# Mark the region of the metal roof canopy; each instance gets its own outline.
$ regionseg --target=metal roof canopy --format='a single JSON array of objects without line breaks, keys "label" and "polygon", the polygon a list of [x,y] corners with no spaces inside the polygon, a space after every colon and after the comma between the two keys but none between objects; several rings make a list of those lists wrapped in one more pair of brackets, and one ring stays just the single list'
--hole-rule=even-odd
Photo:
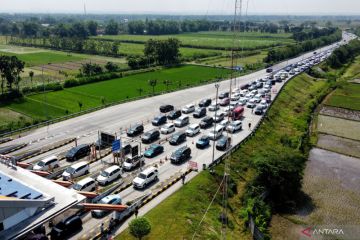
[{"label": "metal roof canopy", "polygon": [[[79,203],[84,201],[87,198],[79,194],[74,190],[65,188],[50,180],[46,179],[19,167],[7,166],[6,164],[0,163],[0,172],[10,177],[19,183],[23,184],[25,188],[33,189],[37,192],[44,193],[52,199],[54,203],[31,217],[24,220],[18,224],[6,230],[0,232],[0,239],[11,239],[20,237],[37,227],[41,225]],[[32,199],[14,199],[14,203],[21,204],[21,201],[24,201],[24,208],[26,208],[27,201]],[[0,200],[0,208],[1,206],[1,199]],[[5,200],[9,202],[9,199]],[[6,204],[4,199],[4,204]]]}]

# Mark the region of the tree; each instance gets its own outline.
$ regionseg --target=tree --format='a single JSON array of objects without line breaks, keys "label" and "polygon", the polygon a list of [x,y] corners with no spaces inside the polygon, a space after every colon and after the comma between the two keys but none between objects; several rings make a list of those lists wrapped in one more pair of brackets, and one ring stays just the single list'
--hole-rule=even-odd
[{"label": "tree", "polygon": [[31,81],[31,85],[32,85],[34,74],[34,73],[35,72],[31,71],[30,70],[29,75]]},{"label": "tree", "polygon": [[93,21],[89,21],[88,23],[87,21],[87,28],[90,35],[91,36],[96,36],[97,34],[97,30],[98,26],[97,22]]},{"label": "tree", "polygon": [[142,89],[144,88],[138,88],[137,91],[138,91],[140,96],[141,96],[144,90]]},{"label": "tree", "polygon": [[117,35],[119,30],[119,25],[114,20],[110,20],[110,22],[106,25],[105,30],[105,34],[110,35]]},{"label": "tree", "polygon": [[166,85],[166,91],[168,91],[169,84],[170,86],[172,84],[171,80],[165,80],[164,79],[163,84]]},{"label": "tree", "polygon": [[118,65],[112,62],[107,62],[105,66],[105,69],[109,72],[114,72],[118,70]]},{"label": "tree", "polygon": [[162,65],[170,64],[174,64],[179,62],[180,54],[180,41],[174,38],[170,38],[166,40],[156,40],[150,39],[146,42],[144,51],[144,55],[150,60]]},{"label": "tree", "polygon": [[149,221],[145,218],[143,217],[139,217],[134,219],[129,223],[129,228],[130,232],[132,235],[140,240],[145,236],[149,234],[151,230],[151,226]]},{"label": "tree", "polygon": [[119,44],[120,46],[119,42],[115,41],[114,41],[111,48],[112,55],[116,56],[118,54],[119,50]]},{"label": "tree", "polygon": [[155,93],[155,87],[157,84],[157,79],[152,79],[148,81],[149,84],[152,88],[153,96]]}]

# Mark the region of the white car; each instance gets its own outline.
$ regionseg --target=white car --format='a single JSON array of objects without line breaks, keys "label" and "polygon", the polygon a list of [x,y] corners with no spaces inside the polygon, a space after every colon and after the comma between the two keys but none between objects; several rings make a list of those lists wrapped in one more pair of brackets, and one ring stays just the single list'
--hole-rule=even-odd
[{"label": "white car", "polygon": [[223,120],[226,114],[223,112],[219,112],[214,115],[214,120],[215,122],[219,122]]},{"label": "white car", "polygon": [[242,129],[242,122],[238,120],[239,121],[235,121],[229,124],[226,128],[227,131],[233,133]]},{"label": "white car", "polygon": [[50,156],[38,162],[34,165],[33,170],[38,171],[48,171],[53,169],[59,167],[59,161],[57,157],[55,156]]},{"label": "white car", "polygon": [[243,97],[249,92],[247,89],[246,89],[242,90],[241,89],[240,96]]},{"label": "white car", "polygon": [[194,124],[190,125],[186,131],[186,135],[188,136],[192,136],[190,137],[197,135],[199,132],[200,134],[200,128],[199,124]]},{"label": "white car", "polygon": [[231,101],[235,101],[240,100],[238,99],[242,96],[241,95],[237,93],[237,94],[232,95],[231,97]]},{"label": "white car", "polygon": [[134,188],[137,188],[142,189],[152,182],[158,179],[158,169],[154,167],[150,167],[139,173],[139,175],[133,180],[133,184]]},{"label": "white car", "polygon": [[162,134],[167,134],[171,133],[175,131],[175,125],[172,123],[167,123],[169,124],[165,124],[163,127],[162,126],[160,130]]},{"label": "white car", "polygon": [[243,106],[246,105],[246,104],[248,100],[247,98],[242,98],[238,101],[239,105]]},{"label": "white car", "polygon": [[254,99],[255,103],[260,103],[261,101],[261,97],[256,96],[252,99]]},{"label": "white car", "polygon": [[97,182],[102,185],[106,185],[111,182],[112,182],[117,179],[121,177],[121,168],[118,166],[114,165],[100,172],[99,176],[96,179]]},{"label": "white car", "polygon": [[217,104],[211,104],[208,109],[210,110],[208,111],[215,111],[220,109],[220,105],[219,104],[215,105]]},{"label": "white car", "polygon": [[186,105],[186,106],[182,108],[182,113],[187,114],[191,113],[195,111],[195,105],[193,104],[190,104]]},{"label": "white car", "polygon": [[223,120],[218,124],[224,127],[224,130],[230,123],[231,122],[227,119],[225,119]]}]

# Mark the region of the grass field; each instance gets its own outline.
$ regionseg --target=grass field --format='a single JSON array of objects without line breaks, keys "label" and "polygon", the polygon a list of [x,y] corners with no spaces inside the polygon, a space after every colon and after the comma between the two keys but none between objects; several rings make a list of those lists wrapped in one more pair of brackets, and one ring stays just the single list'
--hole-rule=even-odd
[{"label": "grass field", "polygon": [[[123,41],[133,41],[146,42],[149,38],[158,39],[166,39],[172,37],[179,39],[183,45],[187,45],[197,47],[218,47],[229,48],[233,46],[233,34],[230,32],[200,32],[198,33],[192,33],[172,35],[150,36],[152,35],[134,35],[98,36],[97,38],[116,40]],[[257,33],[240,33],[236,42],[236,46],[243,47],[247,49],[259,48],[263,48],[273,46],[279,44],[285,44],[295,42],[291,38],[291,34],[279,34]]]},{"label": "grass field", "polygon": [[45,115],[53,118],[65,115],[65,112],[72,113],[80,111],[79,105],[79,101],[83,104],[82,109],[83,110],[102,105],[101,97],[104,97],[106,103],[118,101],[139,96],[138,88],[144,89],[142,95],[152,94],[152,89],[148,84],[148,79],[157,79],[158,83],[155,89],[156,93],[166,90],[166,85],[162,82],[169,79],[172,83],[167,89],[174,90],[180,87],[196,85],[201,81],[214,79],[221,76],[225,76],[231,72],[228,70],[189,65],[180,67],[165,69],[153,72],[143,73],[121,78],[70,88],[65,90],[27,96],[23,101],[10,104],[7,107],[18,112],[23,113],[36,119],[46,119]]},{"label": "grass field", "polygon": [[[259,54],[251,56],[241,58],[237,58],[235,62],[235,65],[239,65],[244,66],[247,64],[251,64],[262,63],[264,58],[267,56],[267,52],[265,51],[264,51]],[[232,63],[231,62],[231,58],[229,57],[212,57],[214,58],[203,59],[196,62],[202,63],[208,65],[225,66],[230,67]]]},{"label": "grass field", "polygon": [[341,87],[342,88],[337,88],[333,94],[329,97],[325,103],[327,105],[337,107],[345,108],[360,111],[360,84],[352,83],[348,83]]},{"label": "grass field", "polygon": [[[290,81],[269,111],[269,116],[256,132],[256,134],[231,156],[231,179],[235,181],[237,191],[229,193],[229,228],[227,229],[228,239],[251,239],[249,232],[245,229],[244,221],[240,216],[240,209],[243,207],[240,200],[244,192],[245,179],[250,181],[254,175],[254,170],[251,168],[253,160],[261,156],[266,157],[268,153],[280,154],[284,151],[288,151],[289,146],[284,146],[279,140],[285,135],[290,136],[291,140],[295,146],[299,143],[301,137],[307,130],[307,120],[311,113],[310,107],[315,98],[327,88],[328,84],[324,81],[317,81],[303,74]],[[220,165],[214,169],[216,174],[212,175],[207,172],[202,172],[184,187],[179,190],[165,200],[145,215],[152,224],[152,230],[149,236],[143,239],[190,239],[210,202],[219,184],[217,174],[223,172],[223,165]],[[217,197],[215,201],[201,226],[198,230],[198,235],[196,239],[220,239],[221,230],[219,216],[221,209],[221,197]],[[115,238],[118,239],[133,239],[127,230]]]},{"label": "grass field", "polygon": [[343,76],[343,77],[348,78],[359,78],[360,76],[360,56],[357,56],[354,61],[346,71]]},{"label": "grass field", "polygon": [[22,120],[27,120],[27,117],[24,115],[6,108],[0,108],[0,129],[6,125],[12,122],[15,122],[21,119]]},{"label": "grass field", "polygon": [[360,141],[360,122],[356,121],[348,120],[340,118],[332,117],[323,115],[319,115],[318,120],[318,131],[322,133],[328,134],[351,139]]}]

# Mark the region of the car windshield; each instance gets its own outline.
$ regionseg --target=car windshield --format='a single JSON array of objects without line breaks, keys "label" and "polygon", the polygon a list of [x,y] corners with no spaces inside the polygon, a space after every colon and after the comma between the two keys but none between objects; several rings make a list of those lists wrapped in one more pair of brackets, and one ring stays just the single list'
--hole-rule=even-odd
[{"label": "car windshield", "polygon": [[137,176],[142,179],[146,179],[146,175],[142,173],[141,173]]},{"label": "car windshield", "polygon": [[76,151],[76,149],[74,148],[70,150],[69,153],[70,154],[74,154]]},{"label": "car windshield", "polygon": [[75,169],[71,167],[68,167],[66,170],[67,173],[72,174],[75,172]]},{"label": "car windshield", "polygon": [[127,163],[132,163],[132,159],[128,158],[124,161]]},{"label": "car windshield", "polygon": [[206,141],[208,138],[205,136],[202,137],[198,140],[202,141]]},{"label": "car windshield", "polygon": [[109,175],[109,173],[105,171],[103,171],[99,174],[103,177],[108,177]]},{"label": "car windshield", "polygon": [[220,144],[225,144],[227,140],[227,138],[221,138],[219,141]]},{"label": "car windshield", "polygon": [[78,184],[76,184],[73,186],[73,190],[74,189],[78,191],[80,190],[82,186]]},{"label": "car windshield", "polygon": [[160,119],[161,117],[162,116],[158,116],[153,119],[156,120],[156,121]]},{"label": "car windshield", "polygon": [[46,165],[45,164],[43,161],[39,161],[37,164],[37,165],[42,167]]}]

